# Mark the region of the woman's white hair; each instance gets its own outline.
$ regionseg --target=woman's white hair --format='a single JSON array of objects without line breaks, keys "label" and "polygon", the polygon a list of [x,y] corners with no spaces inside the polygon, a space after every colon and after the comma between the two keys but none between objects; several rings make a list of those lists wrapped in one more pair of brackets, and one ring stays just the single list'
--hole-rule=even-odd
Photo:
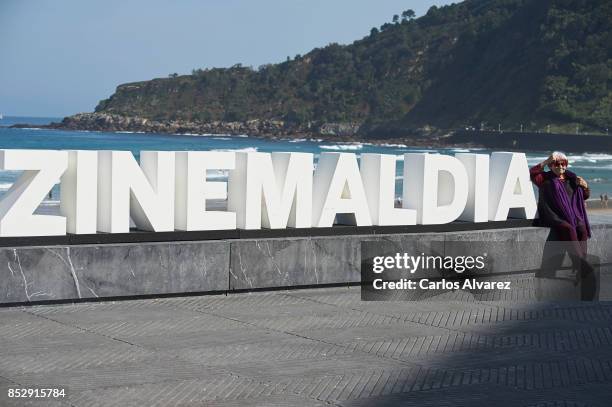
[{"label": "woman's white hair", "polygon": [[562,152],[556,151],[554,151],[551,155],[554,161],[564,161],[568,162],[568,159],[566,155]]}]

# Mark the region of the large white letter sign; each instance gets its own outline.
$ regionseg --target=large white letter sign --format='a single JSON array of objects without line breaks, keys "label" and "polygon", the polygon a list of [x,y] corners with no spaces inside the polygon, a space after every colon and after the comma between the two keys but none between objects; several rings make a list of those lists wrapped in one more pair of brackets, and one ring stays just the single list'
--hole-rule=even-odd
[{"label": "large white letter sign", "polygon": [[454,157],[437,154],[412,153],[404,155],[404,195],[403,199],[408,207],[417,209],[419,224],[442,224],[452,222],[460,216],[466,206],[468,195],[468,180],[467,173],[462,163]]},{"label": "large white letter sign", "polygon": [[175,227],[179,230],[191,231],[200,230],[219,230],[236,228],[236,218],[233,212],[207,210],[207,200],[212,199],[226,200],[227,196],[227,183],[219,181],[207,181],[207,170],[232,170],[235,166],[235,153],[231,152],[189,151],[189,152],[176,152],[176,178]]},{"label": "large white letter sign", "polygon": [[346,217],[347,221],[358,226],[371,226],[372,222],[370,216],[367,200],[355,154],[349,153],[321,153],[315,173],[313,183],[313,227],[332,227],[337,214],[354,214],[354,222],[350,217]]},{"label": "large white letter sign", "polygon": [[67,168],[68,160],[68,155],[66,151],[30,150],[0,150],[0,170],[6,170],[23,171],[23,173],[5,194],[0,202],[0,236],[37,236],[64,235],[66,231],[66,218],[62,216],[40,215],[34,215],[33,213]]},{"label": "large white letter sign", "polygon": [[130,214],[136,226],[142,230],[157,231],[174,231],[174,201],[175,163],[174,152],[141,152],[141,166],[139,166],[131,152],[125,151],[101,151],[99,155],[98,206],[98,230],[102,232],[115,233],[128,233]]},{"label": "large white letter sign", "polygon": [[[46,236],[70,233],[83,234],[129,232],[131,218],[139,229],[152,231],[281,228],[331,227],[335,223],[361,226],[380,225],[446,224],[457,219],[473,222],[498,221],[513,217],[533,219],[537,207],[525,153],[494,152],[491,156],[479,154],[458,154],[454,157],[445,155],[414,153],[404,155],[402,208],[395,208],[396,156],[380,154],[363,154],[360,166],[354,153],[322,153],[313,175],[313,153],[258,153],[203,151],[167,152],[142,151],[140,165],[130,151],[88,151],[12,150],[0,150],[0,170],[24,171],[0,200],[0,236]],[[36,209],[48,192],[59,180],[60,186],[60,216],[35,214]],[[228,182],[217,182],[207,179],[208,171],[229,170]],[[207,202],[213,199],[227,201],[227,210],[207,210]]]},{"label": "large white letter sign", "polygon": [[454,156],[463,163],[468,175],[469,185],[467,205],[459,218],[460,220],[472,222],[484,222],[488,221],[489,177],[489,156],[485,154],[459,153]]},{"label": "large white letter sign", "polygon": [[298,227],[297,228],[311,227],[312,217],[312,187],[313,155],[309,153],[282,153],[238,152],[236,156],[236,169],[230,172],[229,181],[229,186],[228,208],[236,212],[237,226],[242,229],[272,228]]},{"label": "large white letter sign", "polygon": [[97,151],[78,150],[80,151],[68,151],[68,168],[61,178],[60,189],[60,213],[66,217],[67,221],[66,229],[68,233],[81,234],[96,234],[97,207],[97,185],[98,155]]},{"label": "large white letter sign", "polygon": [[416,224],[416,212],[414,209],[400,208],[395,208],[394,204],[395,198],[395,187],[396,157],[392,155],[366,153],[361,155],[360,169],[363,182],[366,193],[369,208],[373,224],[381,226],[388,225],[412,225]]},{"label": "large white letter sign", "polygon": [[533,219],[537,210],[537,206],[533,189],[529,176],[529,169],[525,153],[495,152],[491,154],[490,169],[490,177],[489,188],[490,192],[489,209],[489,220],[506,220],[508,216],[519,218]]}]

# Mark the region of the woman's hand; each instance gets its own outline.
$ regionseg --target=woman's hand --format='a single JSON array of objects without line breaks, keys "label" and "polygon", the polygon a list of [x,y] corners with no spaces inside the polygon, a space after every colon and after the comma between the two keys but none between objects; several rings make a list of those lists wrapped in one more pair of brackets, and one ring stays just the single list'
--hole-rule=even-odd
[{"label": "woman's hand", "polygon": [[578,176],[576,177],[577,181],[577,185],[581,187],[586,190],[587,188],[588,190],[588,185],[587,183],[582,177]]},{"label": "woman's hand", "polygon": [[547,159],[540,164],[543,168],[555,161],[555,157],[551,154]]}]

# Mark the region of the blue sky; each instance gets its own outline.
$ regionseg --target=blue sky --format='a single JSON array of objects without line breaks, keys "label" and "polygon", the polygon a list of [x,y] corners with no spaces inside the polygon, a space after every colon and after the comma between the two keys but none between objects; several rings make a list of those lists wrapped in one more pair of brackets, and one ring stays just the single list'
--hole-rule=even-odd
[{"label": "blue sky", "polygon": [[413,0],[108,0],[0,0],[0,114],[25,116],[63,116],[94,109],[98,101],[111,95],[118,84],[166,76],[171,72],[190,73],[193,68],[224,67],[239,63],[256,67],[262,64],[278,62],[332,42],[347,44],[368,34],[371,28],[390,21],[393,15],[412,8],[419,17],[431,6],[447,4],[451,1]]}]

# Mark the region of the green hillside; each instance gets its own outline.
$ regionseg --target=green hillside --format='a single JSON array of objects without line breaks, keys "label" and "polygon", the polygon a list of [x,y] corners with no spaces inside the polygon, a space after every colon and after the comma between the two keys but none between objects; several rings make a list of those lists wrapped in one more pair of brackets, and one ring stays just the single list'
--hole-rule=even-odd
[{"label": "green hillside", "polygon": [[440,8],[433,7],[422,17],[414,20],[411,10],[401,11],[391,21],[371,30],[370,35],[347,46],[332,44],[289,59],[285,62],[253,68],[237,65],[231,68],[197,69],[190,74],[120,85],[111,97],[99,103],[95,112],[139,117],[158,121],[221,122],[245,122],[249,120],[278,120],[297,128],[306,129],[326,123],[353,123],[361,126],[359,132],[365,136],[402,132],[426,126],[445,129],[463,126],[516,129],[521,125],[533,130],[552,126],[553,131],[573,128],[577,125],[586,130],[604,132],[612,120],[612,1],[576,0],[469,0]]}]

